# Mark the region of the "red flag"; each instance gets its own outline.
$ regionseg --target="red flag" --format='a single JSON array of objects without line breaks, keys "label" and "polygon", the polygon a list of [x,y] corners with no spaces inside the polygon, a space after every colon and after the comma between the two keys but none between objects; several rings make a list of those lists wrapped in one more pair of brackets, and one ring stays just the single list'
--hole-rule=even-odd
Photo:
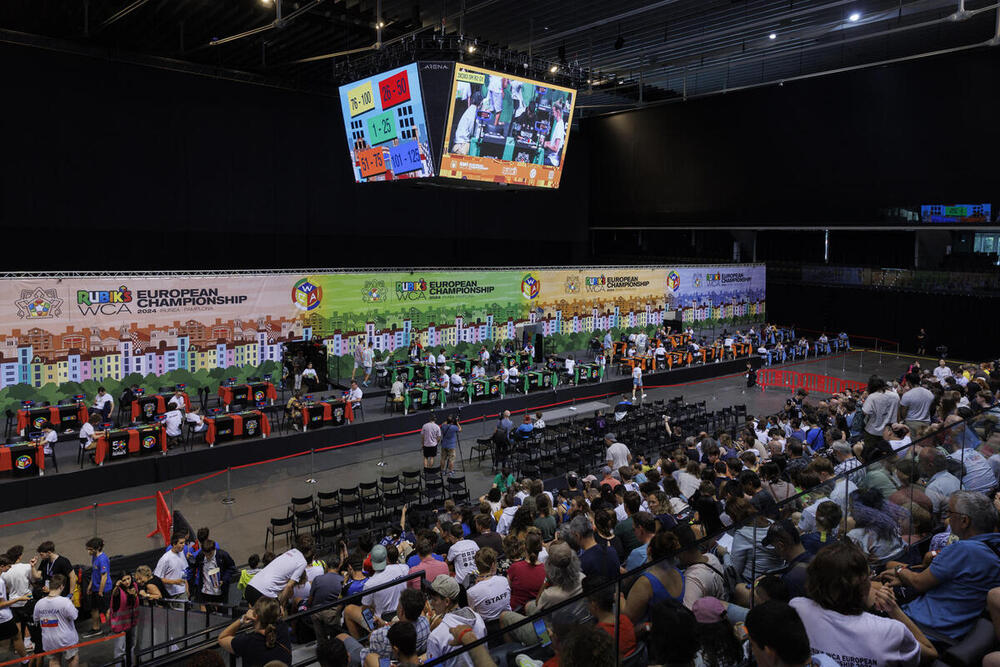
[{"label": "red flag", "polygon": [[169,546],[172,527],[172,516],[162,492],[158,491],[156,499],[156,529],[146,537],[151,537],[159,533],[163,538],[165,546]]}]

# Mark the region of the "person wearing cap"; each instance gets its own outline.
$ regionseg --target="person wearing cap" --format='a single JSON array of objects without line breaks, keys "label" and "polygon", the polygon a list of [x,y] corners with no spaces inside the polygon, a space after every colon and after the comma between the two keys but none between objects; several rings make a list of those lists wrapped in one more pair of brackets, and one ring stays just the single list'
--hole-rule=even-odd
[{"label": "person wearing cap", "polygon": [[745,623],[751,652],[759,667],[839,667],[839,663],[823,653],[812,653],[807,632],[796,610],[784,602],[771,600],[755,606],[748,614]]},{"label": "person wearing cap", "polygon": [[[453,651],[451,628],[460,625],[468,625],[471,629],[464,634],[472,634],[479,638],[486,637],[486,627],[483,618],[472,609],[465,605],[465,595],[463,589],[455,579],[446,575],[438,575],[430,585],[428,592],[428,599],[435,618],[432,622],[434,628],[428,637],[426,659],[428,661],[441,657]],[[442,667],[473,667],[474,663],[468,653],[464,653],[441,663]]]},{"label": "person wearing cap", "polygon": [[743,647],[733,631],[733,622],[727,615],[727,606],[712,595],[698,599],[692,606],[691,610],[697,623],[696,634],[700,644],[699,658],[702,664],[722,666],[742,664],[744,657]]},{"label": "person wearing cap", "polygon": [[613,470],[617,470],[621,467],[630,465],[632,461],[632,456],[630,450],[625,444],[618,442],[615,433],[608,432],[604,438],[607,449],[605,457],[606,465]]},{"label": "person wearing cap", "polygon": [[[352,636],[359,639],[367,635],[370,631],[362,613],[362,606],[372,610],[376,617],[384,621],[390,621],[395,616],[401,593],[406,587],[406,582],[400,581],[396,585],[364,595],[361,605],[349,605],[345,608],[344,615],[345,624]],[[394,545],[384,546],[379,544],[372,547],[370,554],[372,566],[374,573],[364,585],[363,590],[367,591],[378,586],[398,580],[409,574],[409,568],[404,564],[398,564],[398,551]]]}]

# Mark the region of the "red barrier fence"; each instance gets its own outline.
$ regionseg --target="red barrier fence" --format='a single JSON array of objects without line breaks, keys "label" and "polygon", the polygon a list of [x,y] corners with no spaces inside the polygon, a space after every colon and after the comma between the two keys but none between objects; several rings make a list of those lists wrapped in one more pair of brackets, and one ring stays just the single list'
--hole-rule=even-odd
[{"label": "red barrier fence", "polygon": [[770,368],[763,368],[758,371],[757,380],[758,385],[764,390],[768,387],[779,387],[792,391],[799,389],[804,389],[810,392],[829,394],[840,393],[847,390],[864,391],[867,386],[866,382],[843,379],[817,374]]}]

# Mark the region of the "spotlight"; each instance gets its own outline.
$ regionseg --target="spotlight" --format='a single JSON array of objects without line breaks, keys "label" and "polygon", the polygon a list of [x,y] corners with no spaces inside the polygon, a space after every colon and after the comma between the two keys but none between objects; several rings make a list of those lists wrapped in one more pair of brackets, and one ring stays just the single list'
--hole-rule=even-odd
[{"label": "spotlight", "polygon": [[549,70],[551,74],[552,73],[556,73],[558,71],[558,67],[556,65],[552,65]]},{"label": "spotlight", "polygon": [[260,0],[260,3],[263,5],[268,6],[272,4],[272,0]]},{"label": "spotlight", "polygon": [[467,50],[468,50],[469,53],[473,53],[477,50],[476,49],[475,45],[469,45]]},{"label": "spotlight", "polygon": [[777,36],[776,33],[770,33],[768,37],[771,40],[775,40]]},{"label": "spotlight", "polygon": [[860,17],[860,13],[855,12],[851,14],[850,13],[849,19],[851,22],[855,22],[859,21]]},{"label": "spotlight", "polygon": [[381,21],[377,23],[376,27],[380,29],[384,27],[384,22],[381,22]]},{"label": "spotlight", "polygon": [[622,49],[625,43],[625,42],[624,38],[620,35],[619,35],[616,40],[614,44],[614,49],[618,50]]}]

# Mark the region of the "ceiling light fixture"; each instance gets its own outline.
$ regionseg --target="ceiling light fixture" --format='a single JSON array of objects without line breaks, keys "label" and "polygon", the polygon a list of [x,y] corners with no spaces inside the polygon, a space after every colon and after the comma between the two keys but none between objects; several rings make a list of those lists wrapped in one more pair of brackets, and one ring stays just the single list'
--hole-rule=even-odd
[{"label": "ceiling light fixture", "polygon": [[852,22],[856,22],[860,20],[860,14],[857,12],[853,12],[855,13],[850,14],[849,19]]},{"label": "ceiling light fixture", "polygon": [[468,52],[470,53],[474,53],[476,49],[475,45],[471,45],[471,43],[468,47]]},{"label": "ceiling light fixture", "polygon": [[771,40],[775,40],[777,36],[776,33],[770,33],[768,37]]},{"label": "ceiling light fixture", "polygon": [[549,72],[555,74],[558,70],[558,68],[556,65],[552,65],[550,68]]}]

